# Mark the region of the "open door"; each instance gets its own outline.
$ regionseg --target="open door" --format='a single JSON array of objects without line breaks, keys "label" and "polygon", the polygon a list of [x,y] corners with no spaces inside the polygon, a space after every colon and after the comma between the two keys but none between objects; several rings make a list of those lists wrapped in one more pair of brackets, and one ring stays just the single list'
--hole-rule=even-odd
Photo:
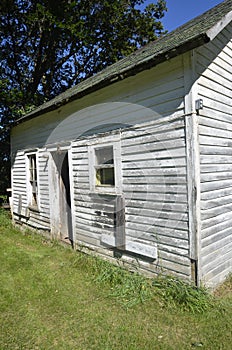
[{"label": "open door", "polygon": [[73,245],[72,219],[71,210],[70,180],[69,167],[69,162],[68,151],[57,151],[51,152],[50,163],[49,189],[50,191],[50,208],[51,226],[51,230],[53,237],[57,238],[65,242]]}]

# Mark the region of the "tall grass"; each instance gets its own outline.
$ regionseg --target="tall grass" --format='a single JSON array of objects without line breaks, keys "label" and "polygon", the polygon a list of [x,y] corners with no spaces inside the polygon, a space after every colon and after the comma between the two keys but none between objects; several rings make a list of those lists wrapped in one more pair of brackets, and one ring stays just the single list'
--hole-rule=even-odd
[{"label": "tall grass", "polygon": [[136,273],[131,273],[106,261],[64,248],[55,242],[51,242],[31,232],[22,232],[12,227],[9,218],[0,212],[0,350],[74,350],[111,350],[120,348],[124,350],[177,350],[190,350],[194,347],[203,346],[204,349],[214,349],[231,350],[231,326],[232,304],[231,279],[216,292],[214,299],[204,290],[198,289],[172,277],[161,277],[154,279],[148,279]]},{"label": "tall grass", "polygon": [[120,266],[116,266],[108,262],[97,257],[91,257],[82,253],[76,259],[76,265],[80,265],[85,266],[85,269],[92,270],[91,277],[96,283],[109,286],[111,291],[108,295],[114,298],[123,306],[128,308],[140,303],[159,298],[159,302],[168,307],[177,307],[183,310],[187,310],[196,313],[201,313],[208,310],[212,306],[213,300],[213,296],[203,287],[198,288],[190,283],[171,276],[160,276],[150,279],[145,277],[140,274],[127,271]]}]

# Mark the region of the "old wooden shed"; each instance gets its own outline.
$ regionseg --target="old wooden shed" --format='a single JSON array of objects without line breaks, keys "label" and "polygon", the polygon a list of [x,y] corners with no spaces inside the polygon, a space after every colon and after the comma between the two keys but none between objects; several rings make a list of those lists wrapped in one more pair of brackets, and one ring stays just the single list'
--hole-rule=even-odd
[{"label": "old wooden shed", "polygon": [[15,222],[40,230],[51,236],[72,243],[74,248],[93,252],[110,260],[116,259],[126,266],[148,274],[164,273],[175,274],[187,279],[213,287],[221,282],[232,269],[232,18],[232,0],[227,0],[165,36],[141,49],[41,106],[22,118],[12,130],[12,182],[13,214]]}]

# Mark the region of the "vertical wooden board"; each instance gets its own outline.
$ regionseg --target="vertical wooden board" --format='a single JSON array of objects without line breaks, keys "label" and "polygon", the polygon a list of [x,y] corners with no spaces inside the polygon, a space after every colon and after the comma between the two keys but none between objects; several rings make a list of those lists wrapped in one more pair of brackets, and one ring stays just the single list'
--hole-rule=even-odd
[{"label": "vertical wooden board", "polygon": [[125,249],[125,200],[123,196],[117,196],[116,199],[116,234],[115,232],[116,238],[116,247],[120,249]]}]

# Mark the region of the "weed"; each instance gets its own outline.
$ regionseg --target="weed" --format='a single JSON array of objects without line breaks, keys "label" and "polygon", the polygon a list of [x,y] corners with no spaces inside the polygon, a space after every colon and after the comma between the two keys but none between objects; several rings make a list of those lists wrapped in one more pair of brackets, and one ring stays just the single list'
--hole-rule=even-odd
[{"label": "weed", "polygon": [[212,306],[213,296],[203,287],[198,288],[191,284],[180,279],[168,276],[161,276],[151,279],[145,277],[137,273],[132,273],[124,269],[120,266],[117,266],[97,257],[91,257],[84,255],[80,255],[76,260],[76,262],[79,266],[84,263],[85,269],[92,272],[90,276],[96,283],[101,284],[110,288],[110,296],[115,298],[120,304],[127,308],[156,298],[157,296],[162,299],[164,305],[169,306],[173,306],[196,313],[202,313],[208,310]]},{"label": "weed", "polygon": [[197,313],[201,313],[207,311],[213,304],[213,297],[206,288],[202,287],[197,287],[185,281],[180,279],[167,276],[160,276],[153,280],[153,285],[156,289],[159,296],[161,296],[167,305],[175,305],[179,307],[184,310],[188,310]]},{"label": "weed", "polygon": [[10,220],[10,213],[4,209],[0,207],[0,223],[2,227],[7,228],[12,228],[13,230],[13,226]]}]

